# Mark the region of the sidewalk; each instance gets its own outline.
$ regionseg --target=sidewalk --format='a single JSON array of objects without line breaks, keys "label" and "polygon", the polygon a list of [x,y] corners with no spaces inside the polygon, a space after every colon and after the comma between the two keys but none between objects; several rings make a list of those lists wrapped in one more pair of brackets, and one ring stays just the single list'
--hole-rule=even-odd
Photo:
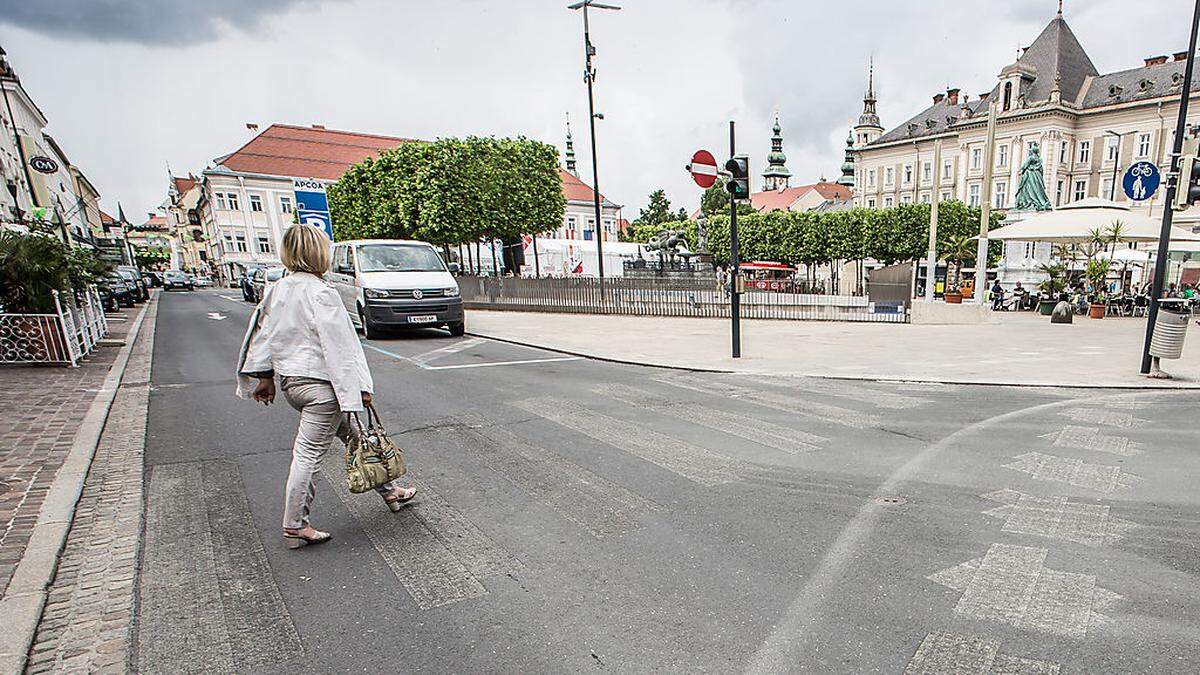
[{"label": "sidewalk", "polygon": [[69,528],[76,504],[113,397],[130,352],[131,345],[120,346],[138,326],[146,306],[110,315],[108,340],[119,343],[100,347],[76,368],[44,367],[21,367],[0,369],[4,384],[0,389],[0,490],[0,624],[6,628],[0,636],[0,672],[20,672]]},{"label": "sidewalk", "polygon": [[730,320],[724,319],[665,318],[485,311],[469,311],[467,327],[471,334],[580,355],[646,365],[748,373],[839,378],[1030,386],[1169,388],[1200,388],[1200,326],[1191,325],[1182,360],[1163,362],[1163,369],[1175,376],[1173,380],[1151,380],[1138,375],[1146,320],[1113,318],[1095,320],[1078,316],[1072,325],[1053,325],[1045,318],[1032,313],[1000,313],[998,325],[927,325],[755,320],[742,322],[742,359],[730,357]]}]

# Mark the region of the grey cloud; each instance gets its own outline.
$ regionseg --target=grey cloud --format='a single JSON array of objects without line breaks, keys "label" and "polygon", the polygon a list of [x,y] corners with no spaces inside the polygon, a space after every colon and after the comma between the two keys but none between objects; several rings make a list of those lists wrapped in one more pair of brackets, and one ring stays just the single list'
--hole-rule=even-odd
[{"label": "grey cloud", "polygon": [[218,37],[222,26],[252,32],[262,27],[263,18],[303,5],[312,4],[315,0],[216,0],[196,1],[174,0],[0,0],[0,22],[49,36],[81,38],[99,42],[124,42],[144,44],[190,44],[212,41]]}]

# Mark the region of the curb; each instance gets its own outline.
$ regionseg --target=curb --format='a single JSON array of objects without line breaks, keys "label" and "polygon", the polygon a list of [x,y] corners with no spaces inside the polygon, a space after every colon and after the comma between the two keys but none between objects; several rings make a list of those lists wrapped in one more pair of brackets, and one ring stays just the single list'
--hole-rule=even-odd
[{"label": "curb", "polygon": [[1172,391],[1200,391],[1200,383],[1156,384],[1098,384],[1094,383],[1068,384],[1042,382],[1038,383],[1019,383],[963,379],[959,380],[886,376],[814,374],[791,372],[768,373],[727,369],[671,365],[600,356],[586,352],[565,349],[532,342],[467,331],[470,336],[603,362],[684,372],[750,375],[780,377],[798,377],[837,381],[897,383],[902,384],[940,384],[970,386],[1103,390]]},{"label": "curb", "polygon": [[0,638],[0,672],[20,673],[24,671],[29,649],[35,637],[50,586],[55,576],[62,551],[72,524],[76,505],[79,499],[112,404],[125,372],[133,346],[140,336],[141,327],[149,309],[159,301],[156,293],[142,308],[131,326],[126,338],[103,384],[90,405],[74,438],[71,448],[51,484],[24,552],[14,571],[6,593],[0,600],[0,613],[7,627]]}]

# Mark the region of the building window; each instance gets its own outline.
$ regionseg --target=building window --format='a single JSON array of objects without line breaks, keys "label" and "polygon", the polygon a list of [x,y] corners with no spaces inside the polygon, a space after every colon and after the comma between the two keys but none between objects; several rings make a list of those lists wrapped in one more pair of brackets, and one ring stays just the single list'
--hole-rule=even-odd
[{"label": "building window", "polygon": [[224,234],[223,237],[224,247],[225,251],[229,252],[233,252],[235,249],[233,241],[233,236],[230,234]]},{"label": "building window", "polygon": [[292,199],[290,196],[280,196],[280,209],[282,213],[287,214],[292,214],[294,210]]},{"label": "building window", "polygon": [[885,208],[889,208],[894,206],[894,202],[893,197],[889,196],[885,196],[883,204]]},{"label": "building window", "polygon": [[940,195],[940,201],[947,201],[951,199],[951,193],[948,191],[942,191]]},{"label": "building window", "polygon": [[1011,81],[1005,83],[1003,90],[1003,110],[1006,111],[1010,110],[1012,101],[1012,95],[1013,87]]},{"label": "building window", "polygon": [[253,195],[249,195],[249,202],[251,211],[256,212],[262,212],[263,208],[261,196],[252,194]]},{"label": "building window", "polygon": [[1102,198],[1115,200],[1114,183],[1110,177],[1103,180],[1100,195]]},{"label": "building window", "polygon": [[890,186],[894,184],[894,167],[887,167],[885,170],[885,185]]},{"label": "building window", "polygon": [[569,216],[567,219],[567,229],[569,234],[567,238],[575,238],[576,232],[577,232],[578,222],[575,216]]},{"label": "building window", "polygon": [[973,148],[971,154],[971,167],[973,170],[977,170],[981,168],[982,156],[982,148]]},{"label": "building window", "polygon": [[995,183],[994,206],[997,208],[1006,208],[1007,204],[1007,181],[999,181]]},{"label": "building window", "polygon": [[870,169],[867,173],[867,183],[868,187],[874,187],[876,184],[876,169]]},{"label": "building window", "polygon": [[589,241],[594,239],[595,219],[589,218],[586,222],[586,228],[583,232],[583,239]]},{"label": "building window", "polygon": [[912,204],[912,196],[908,194],[904,194],[901,198],[902,204]]},{"label": "building window", "polygon": [[1106,151],[1105,160],[1109,162],[1114,162],[1117,160],[1119,144],[1119,138],[1115,136],[1106,136]]},{"label": "building window", "polygon": [[872,197],[867,199],[867,207],[870,208],[875,208],[876,206],[876,199]]},{"label": "building window", "polygon": [[214,195],[214,200],[216,209],[220,210],[224,210],[228,209],[224,193],[216,192]]},{"label": "building window", "polygon": [[1061,144],[1059,158],[1059,163],[1064,164],[1068,161],[1067,160],[1069,149],[1069,142],[1064,140]]},{"label": "building window", "polygon": [[922,180],[924,183],[928,183],[932,181],[932,163],[927,161],[922,164]]},{"label": "building window", "polygon": [[1057,181],[1055,201],[1055,207],[1061,205],[1063,197],[1065,186],[1065,181],[1060,180]]},{"label": "building window", "polygon": [[980,185],[974,184],[969,187],[969,194],[968,203],[970,207],[979,207],[981,202],[980,197]]},{"label": "building window", "polygon": [[1008,145],[1002,144],[997,147],[997,166],[1004,167],[1008,165]]},{"label": "building window", "polygon": [[904,167],[904,185],[911,185],[913,178],[913,166],[905,164]]},{"label": "building window", "polygon": [[248,251],[247,241],[244,234],[238,234],[234,235],[236,251],[244,253]]},{"label": "building window", "polygon": [[1075,181],[1074,188],[1073,201],[1077,201],[1083,199],[1087,196],[1087,182],[1084,178],[1080,180]]},{"label": "building window", "polygon": [[1151,148],[1151,133],[1143,133],[1138,136],[1138,158],[1147,158],[1150,156]]},{"label": "building window", "polygon": [[1090,160],[1090,141],[1084,140],[1079,142],[1078,163],[1088,163]]},{"label": "building window", "polygon": [[926,204],[931,204],[931,197],[930,193],[923,193],[921,196],[921,203]]},{"label": "building window", "polygon": [[263,254],[270,254],[272,251],[270,240],[267,235],[257,235],[256,238],[257,248],[257,252]]},{"label": "building window", "polygon": [[953,159],[945,159],[943,165],[941,179],[945,181],[951,178],[953,174]]}]

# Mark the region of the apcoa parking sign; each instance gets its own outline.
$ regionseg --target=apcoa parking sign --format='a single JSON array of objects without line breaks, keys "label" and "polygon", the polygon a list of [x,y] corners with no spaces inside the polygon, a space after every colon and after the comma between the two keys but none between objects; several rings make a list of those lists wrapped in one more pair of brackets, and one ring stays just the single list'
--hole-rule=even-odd
[{"label": "apcoa parking sign", "polygon": [[332,242],[333,238],[332,220],[329,210],[325,183],[317,180],[295,178],[293,182],[297,217],[298,222],[323,228]]}]

